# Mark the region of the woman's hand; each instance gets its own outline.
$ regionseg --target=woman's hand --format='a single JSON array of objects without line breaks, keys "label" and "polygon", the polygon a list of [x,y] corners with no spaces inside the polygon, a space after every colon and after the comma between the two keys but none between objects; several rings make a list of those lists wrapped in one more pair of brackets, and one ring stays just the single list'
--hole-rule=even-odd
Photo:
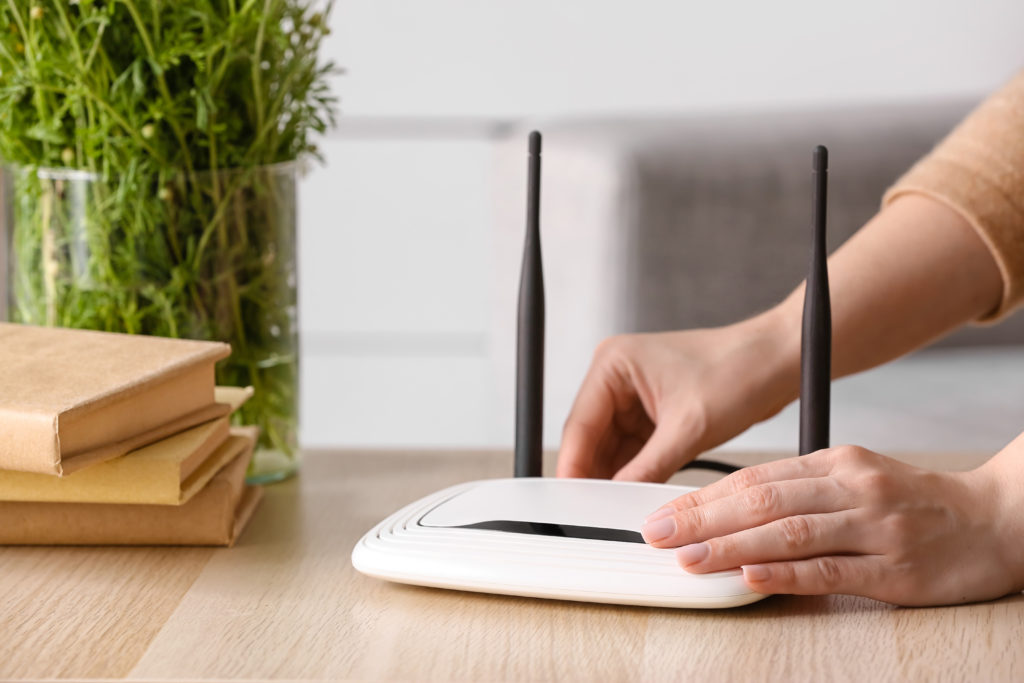
[{"label": "woman's hand", "polygon": [[919,469],[861,448],[845,446],[743,469],[707,487],[676,499],[650,516],[641,531],[647,541],[658,548],[675,548],[680,565],[689,572],[702,573],[741,567],[749,587],[763,593],[816,594],[840,593],[859,595],[903,605],[955,604],[1001,597],[1024,588],[1024,556],[1020,549],[1021,510],[1020,457],[998,457],[971,472],[935,472]]},{"label": "woman's hand", "polygon": [[[650,335],[630,335],[608,339],[598,350],[565,426],[558,464],[558,476],[593,477],[664,481],[684,463],[769,417],[798,396],[799,354],[803,286],[765,314],[729,327]],[[832,374],[836,378],[870,368],[915,349],[946,332],[998,308],[1002,295],[1002,279],[994,258],[975,230],[958,212],[929,197],[910,194],[893,201],[829,258],[833,329]]]},{"label": "woman's hand", "polygon": [[606,340],[598,349],[564,427],[557,476],[663,481],[703,451],[717,446],[752,425],[773,415],[797,396],[799,376],[799,318],[788,319],[786,311],[778,309],[745,322],[721,328],[654,334],[623,335]]}]

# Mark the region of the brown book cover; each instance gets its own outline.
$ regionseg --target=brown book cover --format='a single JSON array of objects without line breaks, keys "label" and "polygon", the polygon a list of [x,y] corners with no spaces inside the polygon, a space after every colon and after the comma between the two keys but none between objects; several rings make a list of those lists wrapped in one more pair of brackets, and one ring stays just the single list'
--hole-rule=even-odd
[{"label": "brown book cover", "polygon": [[221,343],[0,323],[0,469],[63,475],[89,464],[116,457],[169,435],[227,414],[229,406],[214,402],[214,363],[230,354],[230,346]]},{"label": "brown book cover", "polygon": [[[167,437],[117,458],[98,463],[62,477],[38,473],[0,470],[0,501],[161,504],[178,505],[186,502],[209,482],[218,471],[239,454],[238,444],[226,444],[229,433],[229,418],[225,416]],[[216,387],[217,402],[229,404],[236,411],[252,394],[252,388]]]},{"label": "brown book cover", "polygon": [[262,488],[245,486],[245,474],[256,439],[256,429],[243,427],[241,431],[234,430],[228,442],[242,441],[242,451],[186,504],[178,506],[125,504],[83,503],[0,502],[0,545],[202,545],[229,546],[233,544],[250,518],[262,494]]}]

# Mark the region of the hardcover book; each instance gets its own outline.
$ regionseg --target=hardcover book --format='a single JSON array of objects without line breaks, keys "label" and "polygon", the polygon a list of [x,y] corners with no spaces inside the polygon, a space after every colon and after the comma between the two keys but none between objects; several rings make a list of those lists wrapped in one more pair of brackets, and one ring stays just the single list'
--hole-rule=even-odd
[{"label": "hardcover book", "polygon": [[186,503],[181,506],[89,503],[0,502],[0,545],[202,545],[229,546],[233,544],[251,516],[262,494],[261,487],[245,486],[245,475],[258,432],[254,427],[235,429],[227,441],[238,453],[209,483]]},{"label": "hardcover book", "polygon": [[[229,417],[225,416],[165,438],[120,457],[91,466],[63,477],[27,472],[0,470],[0,500],[11,501],[162,504],[179,505],[186,502],[209,482],[218,471],[237,456],[242,445],[237,441],[228,443]],[[252,395],[252,388],[216,387],[217,403],[226,403],[234,410]]]},{"label": "hardcover book", "polygon": [[214,401],[214,363],[230,354],[230,346],[221,343],[0,323],[0,469],[62,475],[96,462],[108,460],[182,430],[227,414],[230,407]]}]

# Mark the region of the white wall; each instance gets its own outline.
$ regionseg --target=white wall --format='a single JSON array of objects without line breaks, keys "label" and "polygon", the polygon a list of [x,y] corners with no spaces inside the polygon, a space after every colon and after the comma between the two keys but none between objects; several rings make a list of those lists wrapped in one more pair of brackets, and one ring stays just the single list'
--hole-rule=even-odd
[{"label": "white wall", "polygon": [[775,107],[822,102],[880,100],[984,93],[1009,75],[1023,59],[1024,4],[1018,0],[774,0],[702,1],[678,0],[338,0],[331,53],[350,70],[340,87],[349,116],[392,116],[519,117],[743,107]]},{"label": "white wall", "polygon": [[489,189],[485,172],[490,154],[488,141],[409,141],[341,139],[324,143],[328,165],[311,173],[302,185],[300,264],[300,324],[302,331],[302,437],[305,444],[416,444],[477,445],[493,440],[485,424],[491,413],[480,397],[487,393],[486,355],[488,223],[490,219]]},{"label": "white wall", "polygon": [[[524,118],[580,117],[613,113],[661,113],[801,106],[983,95],[1024,64],[1024,3],[1019,0],[903,0],[736,2],[569,0],[338,0],[327,50],[349,73],[337,81],[344,123],[322,144],[329,163],[308,176],[302,191],[303,442],[309,445],[477,446],[510,444],[511,429],[488,389],[493,380],[487,361],[489,235],[492,228],[490,172],[492,144],[507,124]],[[557,425],[548,425],[546,442],[557,443]]]}]

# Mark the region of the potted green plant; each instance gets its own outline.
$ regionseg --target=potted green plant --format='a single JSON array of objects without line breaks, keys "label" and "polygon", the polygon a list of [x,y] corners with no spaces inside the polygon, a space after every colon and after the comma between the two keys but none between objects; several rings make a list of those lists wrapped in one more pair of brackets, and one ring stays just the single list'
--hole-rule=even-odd
[{"label": "potted green plant", "polygon": [[234,354],[218,367],[218,383],[253,386],[256,392],[237,418],[261,426],[262,436],[249,479],[266,481],[286,477],[296,468],[298,355],[295,206],[297,165],[317,154],[312,138],[334,123],[335,102],[326,83],[336,68],[318,56],[331,4],[315,7],[301,0],[202,0],[195,2],[116,0],[0,0],[0,77],[0,156],[5,164],[8,317],[19,322],[229,341]]}]

